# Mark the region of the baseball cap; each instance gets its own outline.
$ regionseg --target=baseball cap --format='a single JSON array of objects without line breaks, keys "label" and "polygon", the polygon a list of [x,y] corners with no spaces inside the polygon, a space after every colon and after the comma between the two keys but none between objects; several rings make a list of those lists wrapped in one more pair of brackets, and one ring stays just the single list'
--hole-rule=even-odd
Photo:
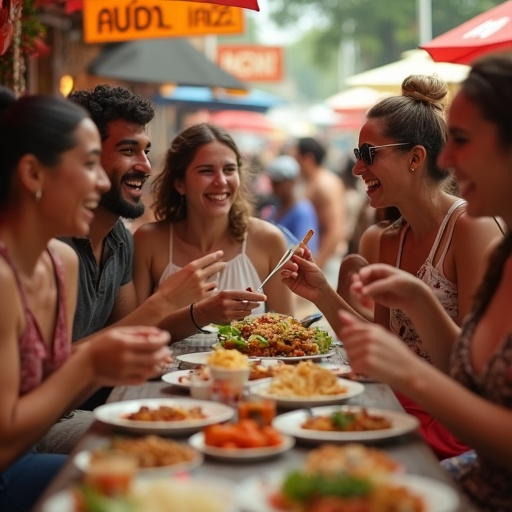
[{"label": "baseball cap", "polygon": [[277,182],[281,182],[289,180],[295,180],[299,176],[300,170],[298,162],[292,157],[288,155],[282,155],[271,161],[266,168],[266,172],[272,181]]}]

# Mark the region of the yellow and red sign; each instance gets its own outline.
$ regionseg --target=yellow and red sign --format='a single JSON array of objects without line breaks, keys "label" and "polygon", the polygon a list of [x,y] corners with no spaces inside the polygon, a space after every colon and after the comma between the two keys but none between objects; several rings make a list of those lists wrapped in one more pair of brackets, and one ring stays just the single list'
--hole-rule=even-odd
[{"label": "yellow and red sign", "polygon": [[241,80],[251,82],[278,82],[283,80],[283,48],[275,46],[241,45],[233,46],[219,46],[217,50],[217,64],[223,69]]},{"label": "yellow and red sign", "polygon": [[220,34],[238,34],[244,32],[243,9],[236,7],[186,1],[140,0],[84,0],[83,18],[84,22],[84,40],[88,43],[98,43],[115,42],[164,37],[187,37]]}]

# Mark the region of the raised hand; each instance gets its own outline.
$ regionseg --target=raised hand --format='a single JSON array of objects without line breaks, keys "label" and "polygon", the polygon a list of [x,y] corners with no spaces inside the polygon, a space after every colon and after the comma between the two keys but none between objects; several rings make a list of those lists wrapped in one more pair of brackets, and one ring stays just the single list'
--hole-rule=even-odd
[{"label": "raised hand", "polygon": [[155,327],[137,326],[139,327],[115,327],[102,332],[80,345],[78,350],[89,350],[89,357],[96,380],[98,385],[117,385],[138,384],[143,382],[157,374],[163,365],[169,362],[170,354],[168,346],[170,339],[169,333]]},{"label": "raised hand", "polygon": [[426,364],[396,336],[379,325],[369,322],[361,321],[346,311],[339,311],[339,315],[342,326],[338,333],[349,358],[350,364],[354,372],[365,374],[378,381],[385,382],[397,390],[406,391],[408,381],[414,373],[414,369],[417,364]]},{"label": "raised hand", "polygon": [[194,315],[197,321],[202,325],[206,325],[210,323],[221,324],[226,324],[234,320],[239,320],[250,314],[252,310],[259,306],[260,302],[266,301],[266,295],[262,293],[258,293],[250,291],[234,290],[223,290],[194,305]]},{"label": "raised hand", "polygon": [[373,264],[368,266],[361,268],[358,273],[352,275],[351,293],[363,304],[374,301],[388,308],[396,308],[401,309],[407,312],[408,308],[412,307],[415,301],[426,294],[432,294],[430,288],[418,278],[411,274],[392,266],[384,264]]},{"label": "raised hand", "polygon": [[186,265],[179,271],[171,275],[161,283],[157,292],[166,298],[166,300],[172,304],[173,308],[178,309],[206,298],[216,289],[217,283],[209,279],[225,268],[226,263],[220,260],[223,255],[223,251],[217,251],[193,261]]},{"label": "raised hand", "polygon": [[[290,261],[285,264],[281,270],[282,282],[288,286],[292,292],[314,303],[320,296],[328,285],[326,278],[320,268],[314,263],[311,253],[307,247],[303,247],[294,255]],[[299,253],[302,249],[302,255]]]}]

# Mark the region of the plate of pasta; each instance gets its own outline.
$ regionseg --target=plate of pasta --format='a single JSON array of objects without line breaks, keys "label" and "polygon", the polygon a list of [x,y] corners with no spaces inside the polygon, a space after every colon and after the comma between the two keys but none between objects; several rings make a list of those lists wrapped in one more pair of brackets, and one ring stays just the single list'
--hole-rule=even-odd
[{"label": "plate of pasta", "polygon": [[209,401],[184,398],[170,398],[168,399],[147,399],[133,400],[110,403],[97,407],[94,411],[95,418],[100,421],[135,433],[174,435],[183,435],[193,433],[208,425],[230,420],[236,412],[233,408],[221,403]]},{"label": "plate of pasta", "polygon": [[364,384],[337,377],[330,370],[310,361],[304,361],[296,365],[287,365],[270,381],[254,385],[250,388],[251,394],[261,398],[274,400],[278,406],[291,408],[307,407],[337,403],[358,395],[364,391]]},{"label": "plate of pasta", "polygon": [[418,419],[404,412],[374,408],[366,408],[359,406],[344,405],[340,406],[331,406],[315,407],[308,411],[302,410],[293,411],[279,415],[273,421],[274,428],[283,433],[305,441],[326,442],[357,442],[372,441],[400,436],[416,430],[419,425]]}]

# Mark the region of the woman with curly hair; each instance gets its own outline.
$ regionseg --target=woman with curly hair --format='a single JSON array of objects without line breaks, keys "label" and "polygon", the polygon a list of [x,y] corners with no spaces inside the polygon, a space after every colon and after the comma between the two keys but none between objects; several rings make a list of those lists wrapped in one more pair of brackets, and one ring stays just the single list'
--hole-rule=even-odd
[{"label": "woman with curly hair", "polygon": [[[216,293],[176,314],[175,326],[182,326],[178,337],[184,337],[210,323],[226,323],[234,319],[240,319],[251,313],[270,311],[291,314],[291,293],[278,277],[268,280],[263,293],[247,292],[248,288],[256,289],[278,262],[287,248],[285,238],[277,227],[253,216],[248,171],[244,168],[241,155],[233,139],[224,129],[207,122],[189,127],[177,135],[167,153],[165,167],[153,183],[155,197],[154,210],[157,221],[143,225],[135,233],[134,279],[139,302],[151,294],[164,279],[194,259],[214,251],[222,250],[227,266],[215,279],[218,284]],[[173,328],[173,337],[178,336]]]}]

